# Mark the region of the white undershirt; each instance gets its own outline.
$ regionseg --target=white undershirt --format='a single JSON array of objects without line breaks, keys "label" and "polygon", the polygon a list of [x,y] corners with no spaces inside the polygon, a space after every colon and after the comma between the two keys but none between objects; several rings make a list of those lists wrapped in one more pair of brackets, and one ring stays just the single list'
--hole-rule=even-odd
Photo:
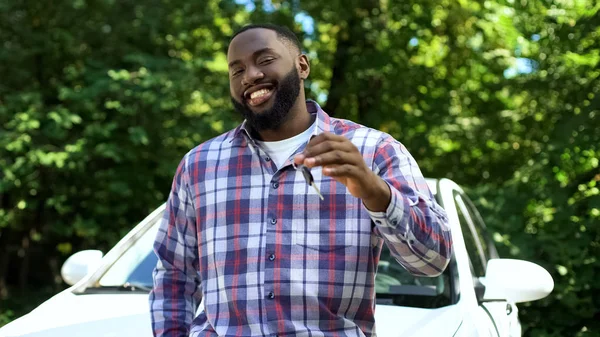
[{"label": "white undershirt", "polygon": [[303,144],[309,141],[311,135],[316,127],[316,118],[315,121],[308,129],[301,133],[290,138],[279,141],[266,142],[264,141],[255,141],[270,157],[274,162],[278,169],[281,168],[288,158]]}]

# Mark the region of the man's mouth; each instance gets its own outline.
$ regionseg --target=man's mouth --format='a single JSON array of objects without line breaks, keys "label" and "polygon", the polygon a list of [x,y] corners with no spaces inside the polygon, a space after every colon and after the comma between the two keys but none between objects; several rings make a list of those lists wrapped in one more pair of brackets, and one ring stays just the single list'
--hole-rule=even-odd
[{"label": "man's mouth", "polygon": [[250,89],[246,91],[244,97],[249,106],[255,107],[263,104],[269,100],[273,95],[275,91],[275,87],[272,85],[260,85]]}]

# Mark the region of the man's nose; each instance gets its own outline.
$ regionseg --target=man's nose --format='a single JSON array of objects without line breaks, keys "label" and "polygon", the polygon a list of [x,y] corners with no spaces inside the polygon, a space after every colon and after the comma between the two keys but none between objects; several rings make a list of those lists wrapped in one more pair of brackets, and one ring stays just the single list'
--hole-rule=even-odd
[{"label": "man's nose", "polygon": [[243,80],[243,84],[246,85],[254,84],[257,81],[263,78],[264,78],[264,73],[257,67],[248,67],[246,70]]}]

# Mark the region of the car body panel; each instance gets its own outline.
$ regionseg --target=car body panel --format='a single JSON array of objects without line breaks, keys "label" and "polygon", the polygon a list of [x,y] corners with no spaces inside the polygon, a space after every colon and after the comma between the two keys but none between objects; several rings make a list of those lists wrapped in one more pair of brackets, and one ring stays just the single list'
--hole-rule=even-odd
[{"label": "car body panel", "polygon": [[148,295],[140,293],[124,293],[81,295],[74,294],[69,289],[53,297],[26,315],[10,323],[0,330],[0,336],[5,337],[19,336],[28,337],[58,337],[81,336],[99,337],[122,336],[152,336],[148,300]]},{"label": "car body panel", "polygon": [[[1,331],[1,336],[48,337],[83,336],[99,337],[120,336],[152,336],[150,318],[148,311],[148,296],[144,294],[130,293],[86,294],[74,294],[70,291],[65,291],[50,299],[27,315],[13,322]],[[453,305],[437,309],[425,309],[380,305],[376,308],[376,322],[389,322],[389,324],[377,324],[378,336],[408,336],[423,337],[435,335],[440,336],[454,336],[462,321],[461,314]],[[395,324],[400,321],[405,324]]]}]

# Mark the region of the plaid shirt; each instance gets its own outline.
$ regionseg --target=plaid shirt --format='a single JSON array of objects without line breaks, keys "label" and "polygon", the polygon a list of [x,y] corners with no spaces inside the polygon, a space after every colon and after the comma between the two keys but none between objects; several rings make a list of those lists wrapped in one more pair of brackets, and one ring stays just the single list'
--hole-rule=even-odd
[{"label": "plaid shirt", "polygon": [[[316,133],[329,132],[347,137],[360,150],[368,166],[391,186],[391,202],[386,212],[371,212],[340,183],[322,174],[320,168],[311,169],[324,201],[306,183],[300,171],[294,169],[290,159],[279,169],[251,138],[244,125],[193,148],[183,159],[176,172],[164,217],[154,247],[159,260],[154,273],[154,287],[150,296],[151,316],[154,335],[160,336],[375,336],[375,276],[382,244],[386,243],[399,263],[415,275],[438,275],[447,266],[451,252],[451,238],[445,212],[435,201],[415,161],[403,145],[387,134],[346,120],[331,118],[313,101],[306,102],[309,112],[316,115]],[[205,307],[194,317],[200,298]],[[296,152],[304,150],[304,144]]]}]

